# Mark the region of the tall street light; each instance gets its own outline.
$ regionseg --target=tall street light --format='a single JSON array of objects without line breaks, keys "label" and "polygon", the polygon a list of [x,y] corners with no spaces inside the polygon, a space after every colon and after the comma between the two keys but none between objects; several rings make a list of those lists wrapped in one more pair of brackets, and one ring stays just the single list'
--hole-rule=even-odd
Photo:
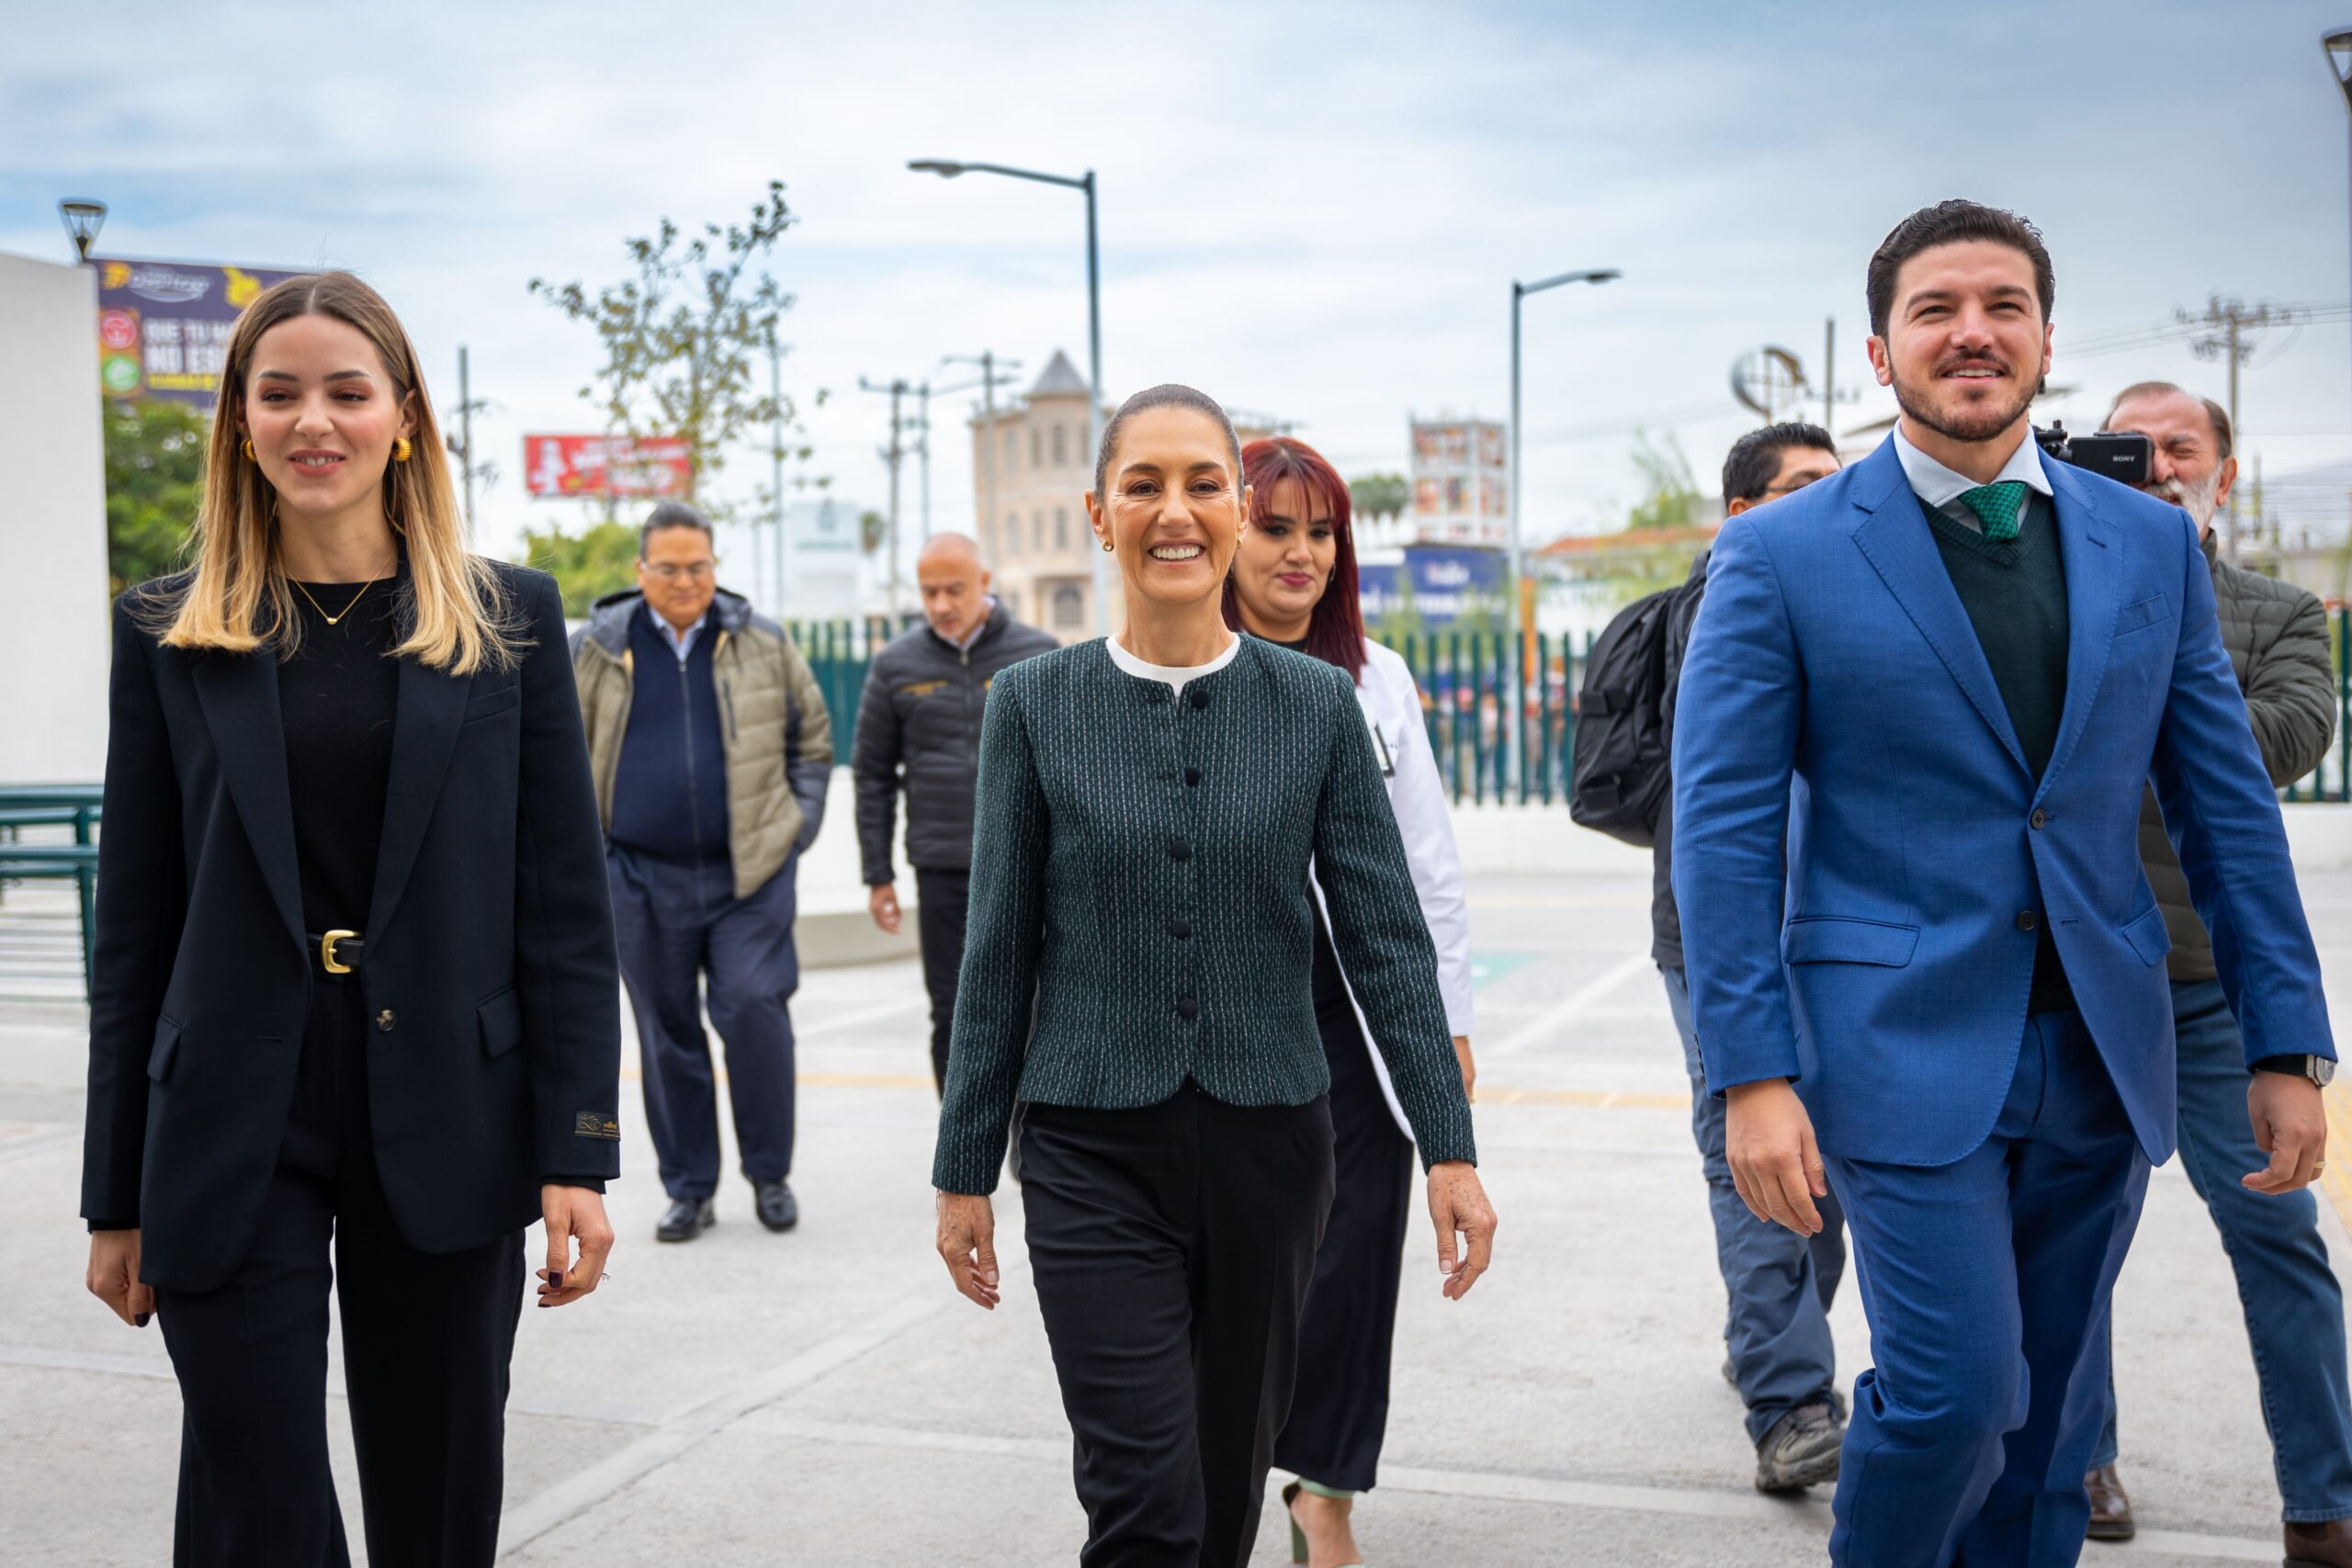
[{"label": "tall street light", "polygon": [[104,203],[85,199],[64,199],[58,204],[61,217],[76,249],[78,261],[85,264],[108,209]]},{"label": "tall street light", "polygon": [[1576,283],[1599,285],[1623,276],[1619,268],[1602,268],[1569,272],[1530,284],[1512,280],[1510,304],[1510,466],[1508,479],[1509,550],[1509,623],[1515,645],[1526,628],[1521,612],[1523,558],[1521,521],[1521,301],[1529,295]]},{"label": "tall street light", "polygon": [[[1521,303],[1526,296],[1573,283],[1600,285],[1622,276],[1619,268],[1597,268],[1565,273],[1532,283],[1512,280],[1510,305],[1510,379],[1508,490],[1509,542],[1507,624],[1518,684],[1523,692],[1527,681],[1533,617],[1522,609],[1524,564],[1521,520]],[[1516,703],[1503,736],[1511,754],[1510,768],[1519,780],[1523,799],[1527,767],[1524,703]]]},{"label": "tall street light", "polygon": [[[935,160],[913,160],[908,169],[952,179],[967,173],[991,174],[1076,189],[1083,192],[1086,203],[1086,246],[1089,306],[1090,366],[1088,398],[1089,441],[1080,460],[1091,468],[1101,441],[1102,367],[1095,172],[1091,169],[1075,177],[989,164]],[[1107,607],[1108,587],[1103,551],[1089,549],[1095,631],[1103,636],[1109,631]]]},{"label": "tall street light", "polygon": [[2346,98],[2348,110],[2352,110],[2352,28],[2335,29],[2324,35],[2321,40],[2332,70]]}]

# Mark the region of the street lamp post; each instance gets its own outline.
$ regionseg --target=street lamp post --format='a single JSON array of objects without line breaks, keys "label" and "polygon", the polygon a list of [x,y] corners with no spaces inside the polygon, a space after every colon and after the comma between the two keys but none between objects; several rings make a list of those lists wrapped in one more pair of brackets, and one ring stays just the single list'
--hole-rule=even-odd
[{"label": "street lamp post", "polygon": [[1601,284],[1622,276],[1620,269],[1603,268],[1565,273],[1532,284],[1511,281],[1510,325],[1510,465],[1507,483],[1509,527],[1508,622],[1516,643],[1525,629],[1521,609],[1521,583],[1524,569],[1521,522],[1521,302],[1526,296],[1573,283]]},{"label": "street lamp post", "polygon": [[105,203],[85,199],[69,198],[59,202],[59,213],[76,249],[78,261],[86,265],[92,248],[107,212]]},{"label": "street lamp post", "polygon": [[[1530,284],[1512,280],[1510,301],[1510,368],[1509,468],[1507,478],[1509,533],[1507,627],[1521,689],[1527,680],[1528,649],[1532,630],[1532,617],[1522,610],[1524,563],[1521,520],[1521,302],[1526,296],[1572,283],[1600,284],[1621,277],[1620,268],[1601,268],[1568,272]],[[1505,735],[1513,753],[1512,770],[1524,784],[1525,752],[1523,704],[1516,704]]]},{"label": "street lamp post", "polygon": [[[908,169],[952,179],[967,173],[992,174],[1080,190],[1086,199],[1086,246],[1089,313],[1090,380],[1088,392],[1089,440],[1082,460],[1091,468],[1101,440],[1102,356],[1095,171],[1073,177],[996,164],[940,160],[910,161]],[[1099,636],[1108,633],[1108,585],[1103,551],[1089,549],[1095,629]]]},{"label": "street lamp post", "polygon": [[2352,111],[2352,28],[2334,29],[2323,37],[2322,45],[2339,86],[2345,96],[2348,111]]}]

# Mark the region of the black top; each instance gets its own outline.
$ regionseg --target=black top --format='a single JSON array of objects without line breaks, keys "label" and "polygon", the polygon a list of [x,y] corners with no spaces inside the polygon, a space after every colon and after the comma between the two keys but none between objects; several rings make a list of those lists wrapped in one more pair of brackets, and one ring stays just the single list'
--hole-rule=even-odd
[{"label": "black top", "polygon": [[393,578],[368,585],[302,583],[293,592],[301,636],[299,649],[277,671],[303,920],[310,933],[343,929],[365,933],[376,875],[392,753],[399,676],[391,650],[399,644],[409,582],[404,566]]},{"label": "black top", "polygon": [[[2064,567],[2051,502],[2030,491],[2016,540],[1992,541],[1956,501],[1951,510],[1921,502],[1936,544],[1996,683],[2024,756],[2037,781],[2043,775],[2054,749],[2066,695],[2069,624]],[[2073,1001],[2046,913],[2040,921],[2030,1010],[2038,1013],[2072,1007]]]}]

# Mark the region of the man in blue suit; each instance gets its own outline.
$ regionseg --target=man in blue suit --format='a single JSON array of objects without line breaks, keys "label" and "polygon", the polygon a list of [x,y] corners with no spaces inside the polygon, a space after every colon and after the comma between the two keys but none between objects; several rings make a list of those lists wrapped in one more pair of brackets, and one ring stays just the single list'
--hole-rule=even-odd
[{"label": "man in blue suit", "polygon": [[1676,868],[1695,1021],[1710,1090],[1726,1095],[1728,1156],[1742,1196],[1758,1214],[1810,1235],[1821,1224],[1813,1201],[1834,1183],[1849,1222],[1876,1365],[1858,1378],[1835,1504],[1831,1561],[1875,1568],[2074,1564],[2089,1514],[2082,1479],[2102,1411],[2109,1295],[2138,1217],[2150,1166],[2174,1148],[2176,1109],[2165,924],[2141,869],[2136,835],[2143,781],[2153,779],[2245,1039],[2255,1135],[2271,1160],[2246,1186],[2285,1192],[2318,1175],[2325,1146],[2320,1089],[2335,1054],[2280,818],[2222,644],[2195,525],[2178,509],[2041,457],[2027,412],[2049,364],[2053,270],[2038,231],[2009,212],[1949,200],[1899,223],[1870,262],[1871,359],[1903,412],[1890,441],[1843,473],[1725,525],[1682,673],[1674,748]]}]

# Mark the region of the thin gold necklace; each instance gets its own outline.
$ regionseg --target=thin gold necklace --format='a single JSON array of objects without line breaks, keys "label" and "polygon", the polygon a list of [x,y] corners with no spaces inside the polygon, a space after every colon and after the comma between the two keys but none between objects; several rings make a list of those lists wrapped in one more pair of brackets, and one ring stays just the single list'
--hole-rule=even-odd
[{"label": "thin gold necklace", "polygon": [[293,584],[314,607],[331,627],[338,625],[340,620],[347,616],[368,590],[383,579],[379,578],[365,582],[340,614],[329,615],[300,581],[288,578]]}]

